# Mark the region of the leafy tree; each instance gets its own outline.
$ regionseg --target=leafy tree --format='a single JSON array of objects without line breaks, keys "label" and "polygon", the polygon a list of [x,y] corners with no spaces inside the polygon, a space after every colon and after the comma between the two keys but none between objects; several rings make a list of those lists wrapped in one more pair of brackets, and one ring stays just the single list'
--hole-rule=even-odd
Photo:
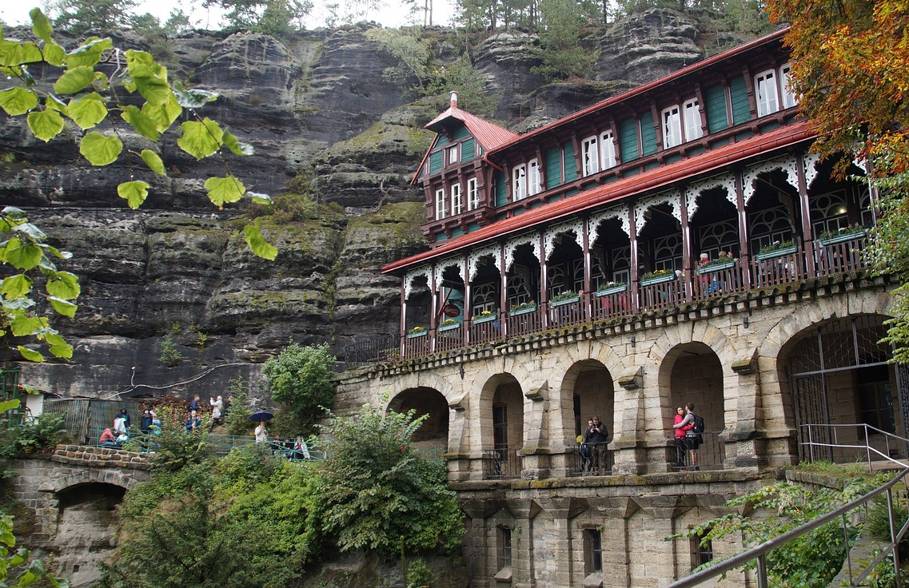
[{"label": "leafy tree", "polygon": [[59,27],[76,34],[83,34],[89,32],[97,32],[114,28],[127,26],[130,21],[130,11],[136,6],[137,0],[55,0],[49,3],[49,13]]},{"label": "leafy tree", "polygon": [[321,469],[322,480],[320,492],[324,513],[321,523],[324,531],[333,535],[341,551],[364,549],[376,551],[390,555],[401,551],[420,552],[441,548],[453,550],[460,544],[464,529],[456,494],[447,487],[447,467],[439,460],[429,460],[417,454],[411,446],[412,436],[426,417],[415,418],[414,413],[400,414],[393,411],[386,415],[368,406],[352,417],[334,417],[326,427],[328,442],[326,449],[327,458]]},{"label": "leafy tree", "polygon": [[293,31],[302,29],[302,20],[312,9],[312,0],[204,0],[203,6],[207,8],[212,7],[217,7],[225,11],[225,18],[230,28],[260,32],[281,36]]},{"label": "leafy tree", "polygon": [[[156,149],[126,150],[120,132],[127,128],[158,144],[167,135],[176,133],[173,126],[182,116],[177,147],[199,160],[228,151],[239,156],[251,154],[253,149],[213,120],[198,113],[202,107],[218,98],[214,93],[188,89],[169,80],[167,70],[147,52],[114,48],[111,38],[90,37],[70,52],[55,41],[50,21],[38,8],[30,12],[35,40],[13,40],[0,37],[0,72],[5,76],[0,86],[0,107],[9,117],[23,119],[33,136],[46,143],[60,135],[67,126],[80,129],[79,152],[92,166],[101,167],[118,162],[135,166],[133,173],[140,178],[121,183],[116,190],[132,209],[142,206],[152,187],[148,180],[167,174],[162,160]],[[53,327],[32,298],[33,284],[43,282],[47,294],[43,299],[58,315],[73,318],[80,289],[75,275],[57,269],[53,260],[66,260],[70,256],[46,243],[46,235],[27,220],[24,212],[7,206],[0,214],[0,271],[10,274],[0,284],[3,300],[0,315],[0,337],[26,338],[45,344],[52,356],[69,359],[73,349]],[[268,195],[248,191],[242,181],[231,174],[225,160],[226,176],[209,178],[204,182],[210,201],[219,208],[246,198],[258,204],[270,204]],[[245,240],[255,254],[273,261],[278,251],[266,241],[255,221],[242,228]],[[124,4],[109,4],[101,0],[58,5],[66,22],[69,7],[82,7],[93,15],[124,8]],[[23,360],[44,361],[43,353],[16,340],[14,346]],[[48,78],[41,84],[31,75],[31,68],[40,68]],[[108,62],[123,65],[109,75]],[[114,17],[104,23],[105,27],[117,22]],[[78,22],[88,23],[88,16]],[[102,123],[106,130],[96,130]]]},{"label": "leafy tree", "polygon": [[909,362],[909,244],[905,238],[909,224],[909,104],[904,97],[909,84],[909,43],[909,0],[878,0],[867,2],[831,2],[823,0],[768,0],[767,5],[772,21],[792,23],[785,40],[792,50],[791,85],[800,98],[800,107],[810,119],[819,136],[812,149],[823,156],[847,155],[839,160],[836,171],[843,173],[852,157],[870,159],[881,195],[882,219],[874,232],[870,254],[876,270],[895,276],[902,284],[893,292],[893,320],[889,321],[888,341],[895,346],[895,360]]},{"label": "leafy tree", "polygon": [[544,26],[540,36],[542,48],[541,54],[542,62],[535,70],[548,79],[559,79],[585,75],[596,62],[597,53],[580,45],[581,28],[584,23],[578,13],[575,0],[542,0],[541,4]]},{"label": "leafy tree", "polygon": [[192,28],[193,23],[190,19],[189,15],[184,12],[181,8],[175,6],[171,11],[162,27],[167,34],[178,35],[188,32]]},{"label": "leafy tree", "polygon": [[225,416],[225,424],[230,435],[245,435],[249,433],[253,427],[249,417],[251,413],[245,381],[240,377],[230,380],[229,387],[230,394],[229,399],[229,407]]},{"label": "leafy tree", "polygon": [[161,422],[161,428],[160,435],[148,436],[144,441],[154,444],[152,458],[152,467],[157,470],[174,472],[193,464],[201,463],[207,456],[207,428],[204,422],[201,428],[190,432],[186,430],[182,414],[174,406],[164,406],[159,409],[158,416]]},{"label": "leafy tree", "polygon": [[303,432],[324,414],[324,407],[330,407],[334,399],[333,367],[335,360],[327,345],[313,346],[301,346],[297,344],[290,344],[282,350],[280,354],[268,360],[265,365],[264,370],[273,399],[282,404],[295,419],[300,429],[297,433]]}]

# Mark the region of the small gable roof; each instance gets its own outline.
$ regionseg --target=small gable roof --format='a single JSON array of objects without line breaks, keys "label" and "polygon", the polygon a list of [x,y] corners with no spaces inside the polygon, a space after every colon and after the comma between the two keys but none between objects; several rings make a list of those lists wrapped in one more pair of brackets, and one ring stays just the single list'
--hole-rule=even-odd
[{"label": "small gable roof", "polygon": [[453,120],[460,121],[480,144],[484,150],[489,151],[503,144],[518,138],[517,134],[459,108],[455,103],[425,126],[426,129],[439,133],[443,131],[446,124]]}]

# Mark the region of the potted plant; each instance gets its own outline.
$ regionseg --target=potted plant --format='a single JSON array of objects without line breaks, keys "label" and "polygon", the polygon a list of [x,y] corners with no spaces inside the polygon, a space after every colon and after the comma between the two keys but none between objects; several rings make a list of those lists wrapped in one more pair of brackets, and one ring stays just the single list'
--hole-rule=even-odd
[{"label": "potted plant", "polygon": [[439,327],[439,332],[443,332],[453,330],[459,327],[461,323],[458,319],[453,318],[449,317],[442,321]]},{"label": "potted plant", "polygon": [[673,281],[678,277],[673,270],[668,269],[661,269],[646,273],[640,278],[640,286],[647,286]]},{"label": "potted plant", "polygon": [[525,302],[512,307],[509,311],[509,316],[516,316],[526,314],[533,312],[537,309],[537,304],[531,301],[529,302]]},{"label": "potted plant", "polygon": [[777,241],[769,245],[763,246],[755,257],[755,260],[762,261],[792,254],[797,251],[796,245],[791,241],[787,241],[781,242]]},{"label": "potted plant", "polygon": [[610,281],[602,288],[598,290],[594,293],[595,296],[600,297],[623,292],[627,290],[627,284],[625,283]]},{"label": "potted plant", "polygon": [[733,257],[725,252],[721,252],[717,258],[700,264],[697,270],[697,274],[700,275],[708,274],[724,270],[733,268],[737,260]]},{"label": "potted plant", "polygon": [[493,321],[496,319],[496,312],[492,310],[487,309],[473,316],[473,324],[481,324]]},{"label": "potted plant", "polygon": [[549,304],[553,307],[579,302],[580,298],[579,293],[571,291],[564,291],[552,297]]},{"label": "potted plant", "polygon": [[851,226],[849,227],[843,227],[835,231],[827,231],[821,234],[818,239],[822,245],[826,246],[857,239],[865,236],[866,232],[865,228],[860,226]]},{"label": "potted plant", "polygon": [[427,328],[423,325],[417,325],[410,329],[407,333],[407,338],[415,338],[419,337],[426,336],[428,332]]}]

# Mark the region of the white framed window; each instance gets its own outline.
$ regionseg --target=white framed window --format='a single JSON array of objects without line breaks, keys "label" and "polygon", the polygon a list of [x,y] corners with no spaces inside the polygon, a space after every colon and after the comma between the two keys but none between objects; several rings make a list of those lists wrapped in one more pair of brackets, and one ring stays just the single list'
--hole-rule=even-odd
[{"label": "white framed window", "polygon": [[780,86],[782,98],[782,108],[791,108],[797,104],[797,100],[790,86],[790,77],[791,65],[788,62],[780,67]]},{"label": "white framed window", "polygon": [[451,214],[456,215],[460,214],[462,210],[461,189],[460,183],[456,183],[451,185],[450,189],[451,203]]},{"label": "white framed window", "polygon": [[701,121],[701,113],[698,99],[694,98],[684,102],[683,106],[685,141],[691,141],[699,138],[703,136],[703,131]]},{"label": "white framed window", "polygon": [[467,180],[467,210],[470,211],[479,208],[479,196],[477,178],[471,178]]},{"label": "white framed window", "polygon": [[777,91],[776,71],[771,69],[760,73],[755,76],[755,87],[757,102],[757,110],[758,116],[764,116],[776,112],[779,108],[779,103]]},{"label": "white framed window", "polygon": [[435,217],[437,221],[445,217],[445,193],[444,189],[437,189],[435,192]]},{"label": "white framed window", "polygon": [[459,145],[455,145],[446,149],[446,158],[447,164],[456,164],[459,160]]},{"label": "white framed window", "polygon": [[682,141],[680,109],[678,105],[673,105],[663,110],[661,115],[662,119],[664,146],[665,149],[671,148],[681,144]]},{"label": "white framed window", "polygon": [[528,162],[528,194],[531,195],[539,193],[542,191],[542,179],[538,160],[535,158]]},{"label": "white framed window", "polygon": [[513,201],[521,200],[527,196],[527,173],[525,163],[514,167],[512,171],[512,197]]},{"label": "white framed window", "polygon": [[581,144],[582,158],[582,171],[584,176],[590,175],[599,171],[599,162],[598,139],[596,136],[591,136],[584,139]]},{"label": "white framed window", "polygon": [[603,132],[600,136],[600,169],[603,170],[613,167],[617,164],[615,145],[613,132],[611,130]]}]

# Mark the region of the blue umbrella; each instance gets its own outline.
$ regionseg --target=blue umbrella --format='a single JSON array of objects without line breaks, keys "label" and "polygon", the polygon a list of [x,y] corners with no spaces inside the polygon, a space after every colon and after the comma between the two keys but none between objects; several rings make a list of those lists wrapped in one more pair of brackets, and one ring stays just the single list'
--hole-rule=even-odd
[{"label": "blue umbrella", "polygon": [[258,411],[249,416],[249,420],[256,422],[262,422],[271,420],[273,418],[273,414],[269,412],[265,411]]}]

